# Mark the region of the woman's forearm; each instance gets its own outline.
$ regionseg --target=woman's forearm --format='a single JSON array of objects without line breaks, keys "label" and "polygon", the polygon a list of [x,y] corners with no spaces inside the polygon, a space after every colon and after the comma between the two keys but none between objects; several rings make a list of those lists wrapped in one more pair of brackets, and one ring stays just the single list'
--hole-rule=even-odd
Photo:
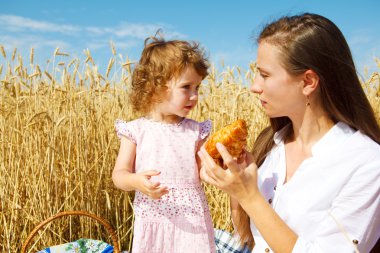
[{"label": "woman's forearm", "polygon": [[240,201],[240,204],[247,213],[254,224],[270,247],[274,252],[279,253],[291,253],[296,242],[298,237],[296,233],[287,226],[287,225],[278,215],[263,197],[261,194],[255,194],[257,195],[245,199]]}]

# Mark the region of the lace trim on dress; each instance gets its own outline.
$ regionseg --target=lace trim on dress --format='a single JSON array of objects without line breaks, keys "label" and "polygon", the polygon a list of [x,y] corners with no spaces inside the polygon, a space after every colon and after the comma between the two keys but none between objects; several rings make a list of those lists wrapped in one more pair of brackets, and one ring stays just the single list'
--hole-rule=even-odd
[{"label": "lace trim on dress", "polygon": [[163,126],[168,127],[176,128],[182,125],[186,119],[184,116],[178,123],[167,123],[159,121],[156,121],[149,118],[143,117],[140,119],[145,120],[149,122],[154,124]]},{"label": "lace trim on dress", "polygon": [[118,119],[115,122],[115,127],[117,134],[117,135],[120,140],[122,136],[124,136],[131,140],[133,143],[137,144],[136,140],[129,128],[128,124],[125,121]]},{"label": "lace trim on dress", "polygon": [[200,139],[205,139],[210,133],[212,129],[212,124],[211,120],[207,120],[203,122],[200,122],[199,127],[200,125],[199,134]]}]

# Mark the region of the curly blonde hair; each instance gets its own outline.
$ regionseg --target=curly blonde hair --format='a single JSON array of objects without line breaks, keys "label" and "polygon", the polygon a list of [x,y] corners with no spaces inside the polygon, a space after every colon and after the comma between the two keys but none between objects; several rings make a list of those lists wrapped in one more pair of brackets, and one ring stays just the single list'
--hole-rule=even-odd
[{"label": "curly blonde hair", "polygon": [[144,47],[139,63],[136,65],[132,75],[132,87],[129,96],[132,107],[134,111],[143,114],[149,113],[156,104],[160,102],[164,91],[168,90],[168,82],[173,78],[179,76],[186,67],[193,67],[203,80],[208,74],[209,63],[203,49],[200,48],[198,43],[179,40],[174,40],[166,41],[162,38],[158,38],[156,37],[150,37],[145,40]]}]

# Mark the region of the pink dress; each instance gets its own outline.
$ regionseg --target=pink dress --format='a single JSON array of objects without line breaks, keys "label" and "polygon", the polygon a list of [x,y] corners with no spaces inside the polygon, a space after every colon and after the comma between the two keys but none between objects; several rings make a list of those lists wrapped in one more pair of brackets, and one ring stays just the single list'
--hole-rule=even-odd
[{"label": "pink dress", "polygon": [[153,200],[140,192],[136,192],[134,202],[134,211],[135,217],[132,253],[204,253],[215,252],[214,230],[204,191],[200,183],[198,170],[196,162],[196,153],[198,142],[207,137],[211,129],[211,120],[199,123],[193,120],[185,118],[178,124],[168,124],[157,122],[144,118],[140,118],[127,123],[118,119],[115,124],[118,137],[125,136],[134,142],[136,146],[135,173],[147,170],[157,170],[162,172],[159,176],[152,177],[151,181],[158,181],[169,187],[169,193],[157,200]]}]

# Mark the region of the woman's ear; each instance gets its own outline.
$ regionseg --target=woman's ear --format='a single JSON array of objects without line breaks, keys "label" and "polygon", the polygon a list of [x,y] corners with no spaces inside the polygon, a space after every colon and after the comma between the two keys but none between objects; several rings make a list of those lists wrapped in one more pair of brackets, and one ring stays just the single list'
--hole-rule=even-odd
[{"label": "woman's ear", "polygon": [[318,74],[312,70],[308,69],[310,70],[305,71],[303,75],[303,80],[304,84],[303,88],[303,92],[305,96],[309,96],[312,93],[318,88],[319,84],[319,79],[320,81]]}]

